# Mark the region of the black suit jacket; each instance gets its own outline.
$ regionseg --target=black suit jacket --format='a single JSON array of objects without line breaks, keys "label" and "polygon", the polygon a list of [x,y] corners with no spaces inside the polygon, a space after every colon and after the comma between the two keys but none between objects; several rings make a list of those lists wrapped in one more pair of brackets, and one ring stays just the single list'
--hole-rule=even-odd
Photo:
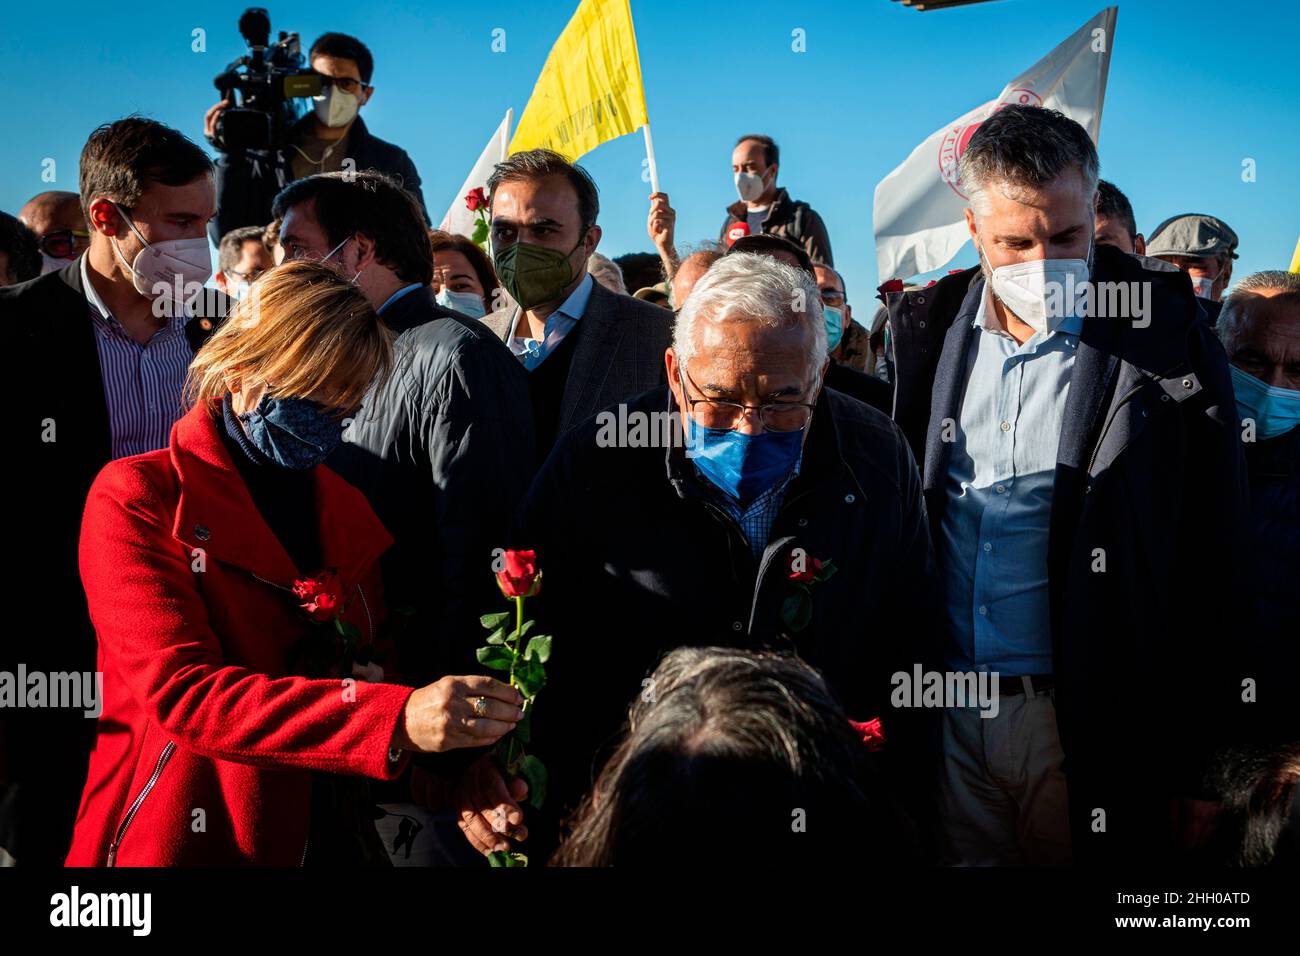
[{"label": "black suit jacket", "polygon": [[[672,339],[672,312],[627,295],[616,294],[595,281],[581,322],[585,327],[576,345],[561,403],[557,436],[561,436],[602,409],[628,399],[646,390],[666,383],[664,354]],[[519,315],[518,306],[489,313],[482,321],[504,342],[508,343]]]},{"label": "black suit jacket", "polygon": [[[11,374],[16,380],[11,408],[20,450],[11,471],[22,547],[5,549],[4,578],[10,594],[22,596],[16,612],[29,614],[29,626],[10,625],[0,642],[0,670],[22,662],[29,672],[83,672],[96,670],[96,645],[78,572],[78,543],[83,507],[90,485],[111,454],[111,432],[95,336],[77,260],[65,268],[18,285],[0,288],[0,323],[11,350]],[[69,841],[95,725],[78,710],[21,710],[22,729],[10,722],[11,753],[0,755],[0,778],[18,782],[21,845],[11,849],[25,864],[60,865]],[[197,315],[184,328],[191,347],[197,351],[230,308],[230,299],[215,290],[204,290]]]}]

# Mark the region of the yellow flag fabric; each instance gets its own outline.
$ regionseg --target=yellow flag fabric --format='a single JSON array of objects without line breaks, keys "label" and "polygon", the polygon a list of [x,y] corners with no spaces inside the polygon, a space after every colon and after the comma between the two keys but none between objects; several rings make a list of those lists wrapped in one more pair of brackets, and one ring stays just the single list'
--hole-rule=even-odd
[{"label": "yellow flag fabric", "polygon": [[647,123],[647,113],[629,0],[583,0],[552,49],[519,122],[508,152],[512,153],[541,147],[553,150],[574,161],[605,141],[633,132]]},{"label": "yellow flag fabric", "polygon": [[1289,271],[1292,273],[1300,273],[1300,240],[1298,240]]}]

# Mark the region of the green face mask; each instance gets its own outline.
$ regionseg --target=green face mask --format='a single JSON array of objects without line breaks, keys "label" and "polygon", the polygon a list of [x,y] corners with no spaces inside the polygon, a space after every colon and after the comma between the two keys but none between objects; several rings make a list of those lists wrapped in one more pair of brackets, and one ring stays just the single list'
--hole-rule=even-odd
[{"label": "green face mask", "polygon": [[550,248],[518,241],[495,253],[494,263],[498,278],[508,294],[525,310],[556,299],[573,280],[575,275],[570,259],[573,252],[582,245],[581,239],[567,255]]}]

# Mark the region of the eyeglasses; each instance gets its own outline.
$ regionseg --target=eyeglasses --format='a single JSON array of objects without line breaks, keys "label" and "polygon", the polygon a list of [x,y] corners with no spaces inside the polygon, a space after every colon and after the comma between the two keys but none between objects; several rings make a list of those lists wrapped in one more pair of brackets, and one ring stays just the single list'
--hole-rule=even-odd
[{"label": "eyeglasses", "polygon": [[267,270],[261,269],[257,269],[246,272],[242,272],[237,270],[228,270],[226,274],[251,282],[255,280]]},{"label": "eyeglasses", "polygon": [[[765,430],[777,432],[791,432],[803,430],[809,423],[814,407],[812,403],[782,402],[767,403],[758,406],[708,399],[694,399],[687,396],[686,400],[691,416],[701,425],[706,428],[731,430],[749,410],[756,410]],[[682,366],[679,370],[684,396],[687,382],[697,391],[701,391]]]},{"label": "eyeglasses", "polygon": [[86,230],[66,229],[47,233],[39,242],[40,248],[48,255],[55,258],[70,259],[85,248],[90,234]]},{"label": "eyeglasses", "polygon": [[835,307],[839,307],[843,306],[846,300],[844,293],[832,290],[822,291],[820,297],[823,304]]},{"label": "eyeglasses", "polygon": [[331,77],[322,75],[321,80],[322,88],[333,85],[345,93],[353,95],[359,94],[361,90],[367,88],[367,85],[360,80],[349,77]]}]

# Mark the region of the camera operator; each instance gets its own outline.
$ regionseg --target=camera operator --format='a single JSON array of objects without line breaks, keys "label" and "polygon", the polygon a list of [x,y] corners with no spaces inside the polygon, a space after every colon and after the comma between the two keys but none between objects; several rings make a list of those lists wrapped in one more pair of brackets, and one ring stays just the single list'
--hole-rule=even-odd
[{"label": "camera operator", "polygon": [[267,152],[225,148],[218,135],[218,118],[232,102],[225,98],[209,109],[205,116],[205,136],[223,154],[217,163],[218,212],[210,230],[214,241],[237,227],[269,223],[273,197],[290,182],[317,173],[341,170],[345,159],[352,159],[356,170],[374,169],[394,176],[415,199],[428,221],[416,168],[404,150],[371,134],[358,112],[372,97],[373,58],[369,50],[360,40],[341,33],[325,33],[311,46],[308,59],[311,69],[322,76],[321,95],[314,98],[314,109],[290,127],[284,147]]}]

